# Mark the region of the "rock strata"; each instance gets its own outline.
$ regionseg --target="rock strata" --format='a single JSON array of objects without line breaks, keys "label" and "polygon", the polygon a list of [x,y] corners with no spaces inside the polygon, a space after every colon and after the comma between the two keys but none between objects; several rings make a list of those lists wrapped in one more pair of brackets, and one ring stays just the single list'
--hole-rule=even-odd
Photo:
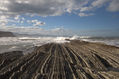
[{"label": "rock strata", "polygon": [[[38,47],[31,53],[23,56],[10,63],[5,66],[0,67],[1,68],[0,73],[0,79],[119,79],[119,49],[118,47],[110,46],[104,44],[96,43],[92,43],[76,40],[74,41],[69,42],[71,43],[57,44],[53,43],[49,44],[46,44],[42,46]],[[2,63],[0,63],[1,66],[5,60],[1,60]]]}]

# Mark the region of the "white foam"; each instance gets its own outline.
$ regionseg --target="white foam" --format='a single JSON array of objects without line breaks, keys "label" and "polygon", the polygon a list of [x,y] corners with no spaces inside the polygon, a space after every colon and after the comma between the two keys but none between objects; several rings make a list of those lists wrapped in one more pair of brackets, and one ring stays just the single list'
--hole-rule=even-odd
[{"label": "white foam", "polygon": [[12,47],[8,49],[15,49],[19,47],[16,46],[12,46]]},{"label": "white foam", "polygon": [[81,36],[83,37],[80,37],[76,35],[72,37],[4,37],[0,38],[0,46],[6,46],[4,45],[9,46],[11,47],[9,48],[5,48],[5,50],[9,49],[10,50],[14,50],[18,49],[16,50],[21,49],[19,50],[32,47],[36,46],[40,46],[47,43],[62,43],[71,42],[65,39],[73,40],[78,39],[85,41],[96,42],[102,42],[107,44],[110,45],[118,46],[119,48],[119,40],[97,40],[89,39],[89,36],[85,37]]},{"label": "white foam", "polygon": [[99,42],[104,43],[108,45],[116,46],[119,47],[119,40],[114,39],[116,40],[98,40],[86,39],[80,39],[84,41],[95,42]]},{"label": "white foam", "polygon": [[0,45],[15,45],[20,44],[27,45],[28,44],[33,45],[37,45],[40,44],[38,45],[43,44],[54,42],[57,43],[62,43],[69,42],[64,39],[69,39],[69,37],[3,37],[1,38],[0,39]]},{"label": "white foam", "polygon": [[54,38],[53,42],[57,43],[61,43],[70,42],[65,39],[69,39],[69,37],[57,37],[55,38]]},{"label": "white foam", "polygon": [[79,39],[80,37],[76,35],[75,35],[69,39],[72,40]]},{"label": "white foam", "polygon": [[80,36],[80,39],[84,39],[91,38],[91,36]]}]

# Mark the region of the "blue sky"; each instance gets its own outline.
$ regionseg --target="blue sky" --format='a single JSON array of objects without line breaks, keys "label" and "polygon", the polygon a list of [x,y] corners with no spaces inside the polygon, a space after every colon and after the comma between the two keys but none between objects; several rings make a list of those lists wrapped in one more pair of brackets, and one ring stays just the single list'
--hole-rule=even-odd
[{"label": "blue sky", "polygon": [[[56,32],[56,34],[60,33],[61,30],[63,35],[64,34],[67,32],[70,34],[80,35],[84,35],[88,36],[92,35],[93,36],[119,36],[118,33],[119,35],[118,29],[119,31],[119,0],[3,0],[5,1],[0,1],[0,24],[1,26],[0,30],[10,31],[14,32],[23,33],[34,33],[51,34]],[[36,28],[39,29],[40,32],[35,32],[37,31],[32,29]],[[21,28],[27,29],[27,31],[21,30]],[[18,31],[15,31],[17,27]]]}]

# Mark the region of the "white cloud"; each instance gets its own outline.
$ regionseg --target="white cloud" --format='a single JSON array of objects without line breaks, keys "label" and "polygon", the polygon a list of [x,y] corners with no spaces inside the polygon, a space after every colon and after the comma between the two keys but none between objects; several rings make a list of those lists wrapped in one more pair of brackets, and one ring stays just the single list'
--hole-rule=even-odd
[{"label": "white cloud", "polygon": [[0,7],[0,10],[8,11],[9,10],[5,7]]},{"label": "white cloud", "polygon": [[34,20],[27,20],[28,23],[33,24],[33,26],[41,26],[45,25],[45,22],[42,22],[36,19]]},{"label": "white cloud", "polygon": [[[79,15],[80,16],[89,16],[93,15],[92,12],[93,11],[105,5],[106,3],[106,6],[104,7],[106,7],[108,11],[114,12],[119,11],[119,0],[0,0],[0,16],[8,16],[15,17],[16,22],[23,23],[24,20],[25,22],[25,18],[20,18],[21,16],[19,15],[28,15],[32,17],[36,15],[45,17],[46,16],[57,16],[61,15],[65,13],[74,13]],[[43,25],[46,23],[44,22],[38,21],[34,23],[34,26]],[[8,18],[7,21],[9,21]]]},{"label": "white cloud", "polygon": [[92,10],[94,8],[91,6],[87,7],[82,7],[80,10],[80,12],[83,12]]},{"label": "white cloud", "polygon": [[0,18],[0,25],[4,26],[8,23],[9,19],[8,20],[9,16],[1,15]]},{"label": "white cloud", "polygon": [[1,27],[0,30],[3,31],[8,31],[21,34],[33,34],[46,35],[71,35],[72,33],[72,32],[63,28],[58,28],[50,29],[48,30],[37,27],[16,27],[10,26],[12,27],[8,26],[6,27]]},{"label": "white cloud", "polygon": [[60,15],[66,12],[70,13],[75,10],[78,10],[88,2],[88,0],[2,0],[4,1],[0,1],[0,7],[3,7],[7,9],[7,11],[3,9],[4,10],[0,10],[2,11],[6,14],[11,14],[15,15],[13,14],[19,14],[17,15],[22,14],[36,14],[42,16],[55,16]]},{"label": "white cloud", "polygon": [[19,22],[23,24],[25,22],[23,21]]},{"label": "white cloud", "polygon": [[41,26],[45,25],[45,22],[39,21],[38,19],[32,20],[28,20],[22,16],[18,15],[17,14],[11,22],[15,24],[18,23],[20,24],[18,25],[23,25],[23,23],[30,25],[29,24],[32,26]]},{"label": "white cloud", "polygon": [[45,24],[45,22],[42,22],[38,21],[36,22],[34,22],[36,23],[32,25],[36,26],[41,26]]},{"label": "white cloud", "polygon": [[25,18],[24,17],[21,18],[24,22]]},{"label": "white cloud", "polygon": [[86,13],[88,14],[84,13],[79,13],[79,16],[82,17],[87,16],[91,16],[95,14],[92,13]]},{"label": "white cloud", "polygon": [[92,6],[95,7],[99,7],[103,6],[106,2],[111,1],[109,0],[95,0],[92,2]]},{"label": "white cloud", "polygon": [[110,4],[107,9],[108,10],[112,12],[114,12],[119,11],[119,0],[112,0]]},{"label": "white cloud", "polygon": [[[80,12],[93,11],[103,6],[107,3],[111,1],[109,0],[92,0],[93,1],[89,4],[87,5],[89,6],[85,6],[81,7]],[[90,0],[90,1],[91,1],[91,0]]]},{"label": "white cloud", "polygon": [[14,17],[15,20],[19,20],[20,19],[20,15],[16,15],[18,16]]},{"label": "white cloud", "polygon": [[[80,12],[84,12],[83,13],[79,13],[79,15],[80,15],[84,16],[82,15],[87,16],[87,15],[83,14],[88,11],[93,11],[101,7],[105,6],[107,10],[111,12],[115,12],[119,11],[119,0],[92,0],[92,3],[87,6],[82,7],[80,10]],[[87,14],[89,15],[91,14]]]},{"label": "white cloud", "polygon": [[51,30],[54,32],[57,32],[63,30],[63,28],[56,28]]}]

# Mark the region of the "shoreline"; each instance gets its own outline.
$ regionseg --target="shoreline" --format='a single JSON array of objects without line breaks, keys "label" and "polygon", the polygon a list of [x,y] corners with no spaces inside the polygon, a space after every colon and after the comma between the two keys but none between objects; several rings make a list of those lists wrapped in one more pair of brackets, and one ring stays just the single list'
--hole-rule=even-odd
[{"label": "shoreline", "polygon": [[[23,47],[19,45],[0,45],[0,51],[2,47],[2,49],[4,48],[4,50],[3,50],[4,52],[0,52],[0,54],[2,54],[7,52],[13,52],[13,51],[23,51],[23,52],[29,51],[29,53],[35,50],[30,51],[31,49],[35,49],[36,47],[40,47],[40,46],[46,45],[46,44],[52,44],[52,43],[56,43],[56,44],[66,44],[66,43],[69,43],[70,44],[71,42],[73,42],[73,41],[80,41],[80,42],[90,43],[90,44],[99,44],[99,45],[105,45],[105,46],[108,46],[113,48],[119,48],[118,46],[115,46],[115,45],[110,45],[103,42],[84,41],[84,40],[69,40],[69,39],[66,39],[67,42],[64,42],[64,43],[59,43],[58,41],[57,43],[56,42],[45,43],[45,44],[43,44],[41,43],[41,45],[36,46],[35,45],[33,46],[32,44],[29,48],[28,45],[23,45]],[[5,49],[7,49],[6,51]],[[28,48],[26,49],[26,48]],[[12,50],[12,49],[14,49]],[[11,47],[12,46],[12,47]],[[27,47],[26,46],[27,46]],[[8,50],[9,49],[9,50]],[[11,49],[11,50],[10,50]],[[5,51],[4,50],[5,50]],[[24,54],[25,54],[25,53]]]},{"label": "shoreline", "polygon": [[[60,43],[62,44],[56,43],[51,43],[45,44],[41,46],[36,47],[31,53],[24,55],[14,60],[11,58],[7,59],[7,62],[6,59],[2,58],[0,62],[0,78],[6,79],[10,78],[14,78],[35,79],[44,78],[55,79],[59,79],[63,78],[67,79],[71,78],[72,79],[78,79],[76,78],[83,79],[83,78],[90,79],[103,79],[101,78],[110,79],[118,79],[119,77],[119,54],[119,47],[112,46],[99,43],[93,43],[76,40],[70,40],[70,43]],[[5,63],[8,63],[6,66]],[[10,55],[11,56],[15,54]],[[13,61],[10,60],[12,59]],[[16,55],[18,55],[17,53]],[[9,55],[8,56],[9,58]]]}]

